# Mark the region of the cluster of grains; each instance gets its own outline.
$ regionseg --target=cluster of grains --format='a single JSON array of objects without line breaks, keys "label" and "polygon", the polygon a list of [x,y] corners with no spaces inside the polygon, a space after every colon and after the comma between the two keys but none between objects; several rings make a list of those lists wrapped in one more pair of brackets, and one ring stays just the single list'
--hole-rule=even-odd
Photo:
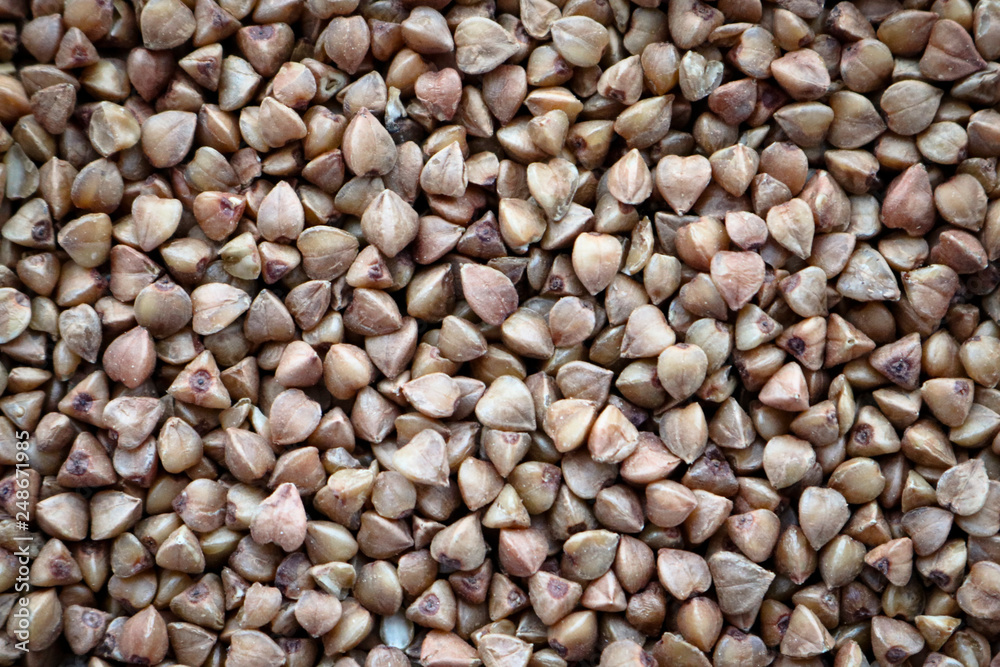
[{"label": "cluster of grains", "polygon": [[132,665],[206,667],[558,667],[599,663],[603,667],[998,667],[1000,650],[1000,269],[1000,0],[861,0],[828,6],[816,0],[270,0],[0,0],[0,663],[31,667]]}]

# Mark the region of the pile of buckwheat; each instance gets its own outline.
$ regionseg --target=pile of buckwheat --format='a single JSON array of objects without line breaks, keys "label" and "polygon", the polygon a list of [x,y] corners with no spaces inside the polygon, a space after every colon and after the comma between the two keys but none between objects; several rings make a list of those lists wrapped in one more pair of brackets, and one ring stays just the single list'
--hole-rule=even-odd
[{"label": "pile of buckwheat", "polygon": [[1000,667],[1000,0],[774,0],[0,0],[0,664],[33,667],[143,665],[163,667],[767,667]]}]

